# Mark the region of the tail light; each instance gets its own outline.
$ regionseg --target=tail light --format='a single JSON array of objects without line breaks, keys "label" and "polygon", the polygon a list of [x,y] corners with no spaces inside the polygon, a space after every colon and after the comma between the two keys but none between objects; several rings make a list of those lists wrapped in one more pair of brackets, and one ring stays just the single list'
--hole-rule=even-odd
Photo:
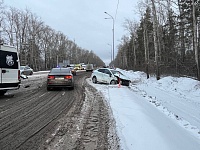
[{"label": "tail light", "polygon": [[20,70],[18,70],[18,80],[20,80]]},{"label": "tail light", "polygon": [[67,79],[72,79],[72,76],[70,75],[68,75],[63,78]]},{"label": "tail light", "polygon": [[55,76],[50,75],[49,74],[48,79],[55,79]]}]

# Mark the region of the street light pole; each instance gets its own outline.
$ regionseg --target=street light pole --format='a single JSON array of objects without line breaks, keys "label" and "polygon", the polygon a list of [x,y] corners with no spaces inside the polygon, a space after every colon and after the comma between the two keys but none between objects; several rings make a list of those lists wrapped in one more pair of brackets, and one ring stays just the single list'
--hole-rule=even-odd
[{"label": "street light pole", "polygon": [[103,12],[106,14],[110,16],[112,18],[104,18],[107,19],[112,19],[113,21],[113,30],[112,28],[113,34],[113,62],[114,60],[114,20],[113,16],[112,16],[106,12]]},{"label": "street light pole", "polygon": [[111,64],[112,62],[112,45],[110,44],[106,44],[109,45],[111,48]]}]

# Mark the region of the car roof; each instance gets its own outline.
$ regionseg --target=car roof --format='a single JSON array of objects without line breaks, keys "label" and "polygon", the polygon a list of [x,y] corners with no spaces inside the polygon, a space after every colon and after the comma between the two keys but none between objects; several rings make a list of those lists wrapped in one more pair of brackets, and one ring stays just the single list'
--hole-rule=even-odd
[{"label": "car roof", "polygon": [[98,68],[98,70],[100,69],[104,69],[113,70],[115,69],[105,68]]}]

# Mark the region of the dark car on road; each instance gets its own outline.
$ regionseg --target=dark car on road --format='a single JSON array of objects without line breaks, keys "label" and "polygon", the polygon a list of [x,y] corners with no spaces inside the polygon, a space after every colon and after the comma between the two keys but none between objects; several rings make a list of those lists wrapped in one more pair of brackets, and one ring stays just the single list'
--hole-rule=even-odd
[{"label": "dark car on road", "polygon": [[47,90],[49,90],[57,88],[67,88],[74,89],[74,82],[73,75],[70,69],[68,68],[52,68],[48,75],[47,82]]}]

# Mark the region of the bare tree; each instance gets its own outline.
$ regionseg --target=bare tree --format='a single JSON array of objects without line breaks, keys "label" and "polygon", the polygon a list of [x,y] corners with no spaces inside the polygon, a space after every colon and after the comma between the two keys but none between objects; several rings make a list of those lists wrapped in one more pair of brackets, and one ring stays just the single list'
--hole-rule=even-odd
[{"label": "bare tree", "polygon": [[2,33],[1,35],[2,29],[2,27],[4,19],[4,4],[3,6],[4,1],[2,0],[0,0],[0,44],[3,42],[2,37]]},{"label": "bare tree", "polygon": [[0,0],[0,26],[3,20],[3,16],[4,4],[3,6],[4,2],[3,0]]},{"label": "bare tree", "polygon": [[[62,62],[67,59],[75,63],[79,63],[83,61],[87,61],[84,56],[87,50],[83,49],[77,45],[74,41],[69,40],[62,32],[57,32],[50,27],[45,25],[44,23],[39,17],[32,13],[27,9],[25,11],[10,7],[4,11],[3,15],[0,15],[0,24],[4,20],[3,24],[3,28],[6,34],[6,38],[8,39],[8,43],[17,47],[20,55],[20,61],[21,65],[30,65],[35,71],[45,69],[50,69],[58,64],[58,62]],[[91,63],[95,63],[99,65],[104,65],[103,61],[91,51],[85,56],[90,59]],[[3,6],[0,0],[0,8]],[[1,13],[2,8],[0,12]]]},{"label": "bare tree", "polygon": [[148,40],[149,42],[147,30],[146,18],[144,18],[143,27],[143,31],[144,41],[145,55],[145,60],[146,68],[147,80],[149,77],[149,46],[148,42],[149,44]]},{"label": "bare tree", "polygon": [[154,35],[153,35],[154,37],[154,41],[155,55],[156,73],[156,77],[158,81],[160,78],[159,64],[158,60],[159,62],[159,55],[158,50],[159,52],[158,47],[158,36],[157,38],[158,34],[158,26],[157,15],[156,11],[155,2],[154,0],[151,0],[152,4],[152,8],[153,20],[153,31]]},{"label": "bare tree", "polygon": [[133,69],[136,69],[137,60],[136,51],[136,45],[135,40],[137,35],[136,31],[137,32],[138,27],[138,23],[136,21],[132,21],[128,19],[126,19],[123,25],[126,31],[127,30],[129,32],[132,37],[132,45],[131,52],[129,49],[128,64],[132,64],[132,59],[133,61]]}]

